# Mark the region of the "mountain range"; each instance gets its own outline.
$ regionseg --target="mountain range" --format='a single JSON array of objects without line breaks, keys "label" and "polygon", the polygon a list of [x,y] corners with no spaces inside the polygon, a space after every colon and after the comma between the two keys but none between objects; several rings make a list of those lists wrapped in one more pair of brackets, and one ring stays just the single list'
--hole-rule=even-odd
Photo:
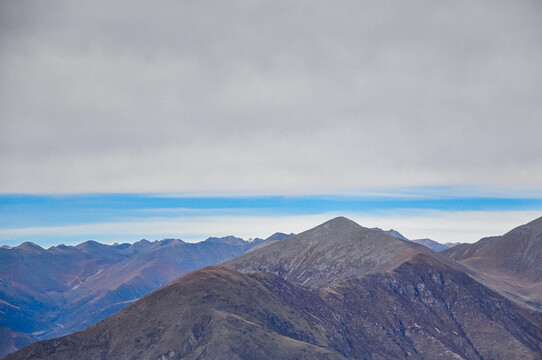
[{"label": "mountain range", "polygon": [[432,249],[433,250],[438,252],[443,251],[454,246],[451,246],[447,244],[442,244],[430,239],[426,238],[422,239],[415,239],[410,241],[423,245]]},{"label": "mountain range", "polygon": [[481,240],[482,244],[458,247],[438,253],[424,246],[388,235],[381,231],[365,228],[346,218],[339,217],[299,234],[270,243],[214,266],[205,267],[177,278],[103,321],[71,335],[32,344],[10,355],[7,359],[360,359],[542,359],[542,313],[494,285],[502,275],[527,280],[529,286],[539,283],[538,268],[542,268],[541,260],[541,218],[499,237]]},{"label": "mountain range", "polygon": [[289,236],[278,232],[267,240],[258,239],[247,241],[231,236],[220,238],[210,238],[200,243],[186,243],[178,239],[167,239],[153,242],[142,240],[132,244],[107,245],[92,241],[73,246],[60,245],[45,249],[28,241],[14,248],[0,247],[0,356],[5,355],[34,341],[61,336],[75,332],[104,319],[184,273],[231,258],[241,254],[255,246]]}]

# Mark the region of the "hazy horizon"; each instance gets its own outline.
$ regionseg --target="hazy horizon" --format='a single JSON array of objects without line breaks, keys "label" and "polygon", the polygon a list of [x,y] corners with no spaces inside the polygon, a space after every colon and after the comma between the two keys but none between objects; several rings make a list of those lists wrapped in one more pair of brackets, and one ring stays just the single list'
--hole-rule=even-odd
[{"label": "hazy horizon", "polygon": [[[473,242],[484,236],[497,234],[542,215],[542,120],[542,3],[535,1],[510,2],[422,1],[416,3],[371,1],[245,2],[108,1],[80,2],[61,0],[51,2],[3,1],[0,7],[0,244],[12,244],[28,240],[44,244],[81,242],[90,239],[111,242],[176,236],[192,241],[231,234],[243,237],[263,237],[274,231],[298,232],[336,215],[347,215],[364,226],[396,229],[409,238],[428,237],[441,242]],[[235,203],[248,198],[259,204],[256,210],[247,205],[228,207],[215,199],[229,199]],[[111,206],[99,202],[128,195],[139,201],[125,208],[115,200]],[[178,204],[162,208],[141,199],[165,197]],[[316,209],[298,206],[303,198],[313,199]],[[201,201],[173,214],[172,208],[183,208],[190,197]],[[417,199],[410,208],[403,205],[404,195]]]},{"label": "hazy horizon", "polygon": [[483,237],[502,234],[518,226],[542,216],[542,199],[529,197],[504,198],[498,197],[450,196],[454,189],[441,189],[436,193],[449,193],[448,197],[437,197],[427,189],[405,189],[401,192],[360,196],[319,196],[187,197],[153,194],[19,195],[0,195],[0,208],[2,215],[0,222],[0,245],[16,246],[25,241],[30,241],[46,247],[62,243],[72,245],[91,240],[112,244],[126,242],[132,243],[141,239],[156,240],[167,238],[179,238],[188,242],[197,242],[213,236],[219,237],[232,235],[246,239],[259,237],[264,239],[276,232],[299,233],[337,216],[346,216],[366,227],[378,227],[385,230],[393,228],[410,239],[429,238],[442,243],[451,242],[474,242]]}]

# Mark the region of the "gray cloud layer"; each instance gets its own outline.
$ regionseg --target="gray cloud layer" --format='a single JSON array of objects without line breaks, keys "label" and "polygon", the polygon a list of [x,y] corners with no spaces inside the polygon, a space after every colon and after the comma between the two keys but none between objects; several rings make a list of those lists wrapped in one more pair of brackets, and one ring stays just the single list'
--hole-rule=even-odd
[{"label": "gray cloud layer", "polygon": [[0,192],[85,192],[90,191],[292,193],[342,192],[370,187],[444,185],[539,187],[542,176],[542,4],[538,1],[457,1],[435,2],[331,1],[263,2],[241,1],[156,2],[64,1],[43,2],[7,1],[0,2]]}]

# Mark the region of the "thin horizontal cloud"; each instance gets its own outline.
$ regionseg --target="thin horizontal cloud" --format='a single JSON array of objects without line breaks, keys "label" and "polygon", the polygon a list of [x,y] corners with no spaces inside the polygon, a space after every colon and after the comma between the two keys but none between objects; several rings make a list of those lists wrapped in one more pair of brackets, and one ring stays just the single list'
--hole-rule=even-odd
[{"label": "thin horizontal cloud", "polygon": [[143,238],[149,239],[178,238],[191,242],[204,240],[208,237],[234,235],[245,239],[269,236],[275,232],[296,233],[306,230],[339,215],[346,215],[363,226],[397,230],[410,239],[429,238],[442,242],[474,242],[483,237],[503,234],[509,230],[541,216],[541,211],[463,211],[457,212],[436,210],[405,209],[397,210],[378,211],[372,214],[349,212],[326,212],[317,214],[261,216],[241,215],[204,216],[161,218],[132,222],[119,222],[61,226],[49,226],[22,228],[0,228],[0,241],[11,246],[17,245],[23,241],[32,241],[44,246],[56,245],[62,242],[72,244],[95,238],[108,243],[118,242],[133,242]]},{"label": "thin horizontal cloud", "polygon": [[542,198],[521,197],[517,198],[469,197],[470,191],[464,192],[457,189],[397,189],[387,195],[367,196],[344,196],[330,195],[289,197],[285,196],[221,197],[175,197],[155,196],[148,194],[98,194],[76,195],[0,195],[0,228],[70,225],[90,223],[150,221],[155,218],[208,216],[241,215],[275,216],[280,215],[307,215],[331,212],[368,213],[398,209],[411,209],[457,211],[475,210],[479,211],[514,210],[542,210]]}]

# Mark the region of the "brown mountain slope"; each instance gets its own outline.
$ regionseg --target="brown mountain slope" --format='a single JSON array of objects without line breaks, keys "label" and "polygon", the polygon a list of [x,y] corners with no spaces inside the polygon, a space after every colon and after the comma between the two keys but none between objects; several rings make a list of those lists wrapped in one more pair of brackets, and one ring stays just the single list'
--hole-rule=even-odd
[{"label": "brown mountain slope", "polygon": [[441,256],[424,246],[390,236],[381,231],[363,227],[345,217],[337,217],[307,231],[271,244],[262,248],[253,250],[226,262],[221,265],[243,272],[260,271],[278,275],[292,282],[312,288],[328,286],[338,281],[371,273],[377,273],[391,270],[419,253],[427,254],[433,257],[437,257],[455,267],[447,258]]},{"label": "brown mountain slope", "polygon": [[339,312],[342,308],[341,318],[345,319],[346,336],[352,339],[353,354],[352,358],[385,359],[397,358],[444,359],[542,359],[542,318],[539,313],[526,311],[474,280],[463,272],[451,268],[436,259],[423,254],[418,254],[391,272],[370,275],[342,282],[322,291],[324,300]]},{"label": "brown mountain slope", "polygon": [[208,267],[186,275],[158,290],[104,321],[78,333],[61,338],[33,344],[5,358],[9,360],[22,359],[274,359],[507,359],[513,358],[542,359],[542,319],[540,314],[519,308],[504,297],[488,289],[465,274],[423,254],[418,254],[392,271],[339,282],[328,288],[316,291],[289,282],[275,275],[262,273],[243,274],[223,267]]},{"label": "brown mountain slope", "polygon": [[31,243],[25,243],[13,248],[0,248],[0,328],[6,328],[5,332],[0,332],[0,354],[6,354],[23,346],[32,341],[54,338],[81,330],[106,318],[182,274],[209,265],[215,264],[241,254],[262,241],[249,242],[230,236],[222,238],[210,238],[200,243],[186,243],[178,239],[168,239],[151,242],[142,240],[133,244],[107,245],[91,241],[74,246],[60,245],[45,249]]},{"label": "brown mountain slope", "polygon": [[[158,359],[248,359],[252,358],[309,359],[342,359],[332,349],[331,343],[322,327],[324,321],[302,311],[310,308],[310,313],[319,314],[318,306],[322,301],[313,296],[306,296],[305,291],[278,279],[278,286],[285,290],[273,292],[254,276],[248,276],[222,267],[207,267],[182,277],[102,322],[83,331],[66,337],[34,344],[14,354],[6,359]],[[306,299],[305,307],[298,310],[289,305],[291,297]]]},{"label": "brown mountain slope", "polygon": [[446,250],[442,253],[473,270],[478,278],[489,286],[514,299],[525,302],[533,307],[542,308],[542,217],[527,224],[518,227],[501,236],[485,238],[473,244],[462,244]]}]

